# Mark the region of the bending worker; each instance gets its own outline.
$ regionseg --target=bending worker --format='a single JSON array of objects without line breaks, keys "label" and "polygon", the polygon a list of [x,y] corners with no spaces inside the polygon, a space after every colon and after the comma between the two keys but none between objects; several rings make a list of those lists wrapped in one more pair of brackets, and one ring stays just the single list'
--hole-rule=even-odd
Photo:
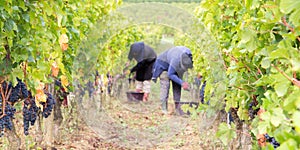
[{"label": "bending worker", "polygon": [[189,90],[189,84],[186,82],[182,80],[183,75],[189,68],[193,68],[192,54],[189,48],[182,46],[177,46],[167,50],[158,56],[158,57],[154,65],[153,71],[153,75],[152,79],[155,83],[157,79],[159,76],[161,86],[160,95],[161,105],[163,114],[168,114],[168,99],[169,95],[170,81],[172,82],[173,94],[173,98],[175,102],[175,106],[176,114],[178,115],[182,115],[184,114],[180,107],[179,103],[181,98],[181,87],[185,90]]},{"label": "bending worker", "polygon": [[148,101],[149,94],[150,94],[152,71],[153,65],[155,61],[157,56],[153,49],[149,46],[145,44],[143,43],[145,42],[136,42],[131,45],[129,55],[128,53],[128,58],[131,62],[132,59],[134,59],[138,62],[137,63],[131,70],[130,68],[130,73],[136,72],[136,88],[137,92],[144,92],[143,101]]}]

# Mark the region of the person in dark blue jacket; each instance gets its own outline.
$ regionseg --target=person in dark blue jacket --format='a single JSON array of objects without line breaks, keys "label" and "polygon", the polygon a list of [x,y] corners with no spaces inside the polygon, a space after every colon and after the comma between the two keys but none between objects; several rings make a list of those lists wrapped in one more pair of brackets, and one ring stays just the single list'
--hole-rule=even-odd
[{"label": "person in dark blue jacket", "polygon": [[180,104],[176,102],[180,102],[181,96],[181,87],[185,90],[189,90],[189,84],[186,82],[182,80],[183,75],[188,69],[193,68],[192,54],[189,48],[182,46],[177,46],[167,50],[158,56],[154,64],[152,80],[156,83],[157,78],[160,78],[161,90],[160,96],[162,111],[164,114],[168,114],[168,100],[170,84],[170,80],[172,82],[173,94],[173,98],[175,102],[175,108],[176,112],[176,114],[180,115],[184,114],[183,113],[180,107]]}]

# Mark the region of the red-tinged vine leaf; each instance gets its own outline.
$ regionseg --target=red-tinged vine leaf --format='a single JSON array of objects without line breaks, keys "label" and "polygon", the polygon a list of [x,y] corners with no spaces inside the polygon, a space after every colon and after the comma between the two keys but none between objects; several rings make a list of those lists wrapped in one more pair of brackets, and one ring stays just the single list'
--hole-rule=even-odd
[{"label": "red-tinged vine leaf", "polygon": [[61,46],[61,47],[63,51],[67,50],[68,46],[68,43],[63,43]]},{"label": "red-tinged vine leaf", "polygon": [[261,115],[266,111],[262,108],[261,107],[257,113],[258,117],[261,119],[262,119],[261,116]]},{"label": "red-tinged vine leaf", "polygon": [[265,147],[266,145],[266,139],[264,135],[265,134],[259,134],[257,137],[258,143],[260,147]]},{"label": "red-tinged vine leaf", "polygon": [[68,36],[66,34],[62,34],[59,39],[59,43],[60,45],[64,43],[68,43]]},{"label": "red-tinged vine leaf", "polygon": [[56,62],[53,62],[51,67],[52,75],[52,76],[57,77],[59,72],[59,68]]},{"label": "red-tinged vine leaf", "polygon": [[44,83],[40,82],[39,82],[38,86],[36,88],[36,92],[35,97],[36,105],[42,109],[43,111],[43,106],[39,103],[41,102],[46,102],[47,98],[46,94],[44,92],[44,87],[45,87]]}]

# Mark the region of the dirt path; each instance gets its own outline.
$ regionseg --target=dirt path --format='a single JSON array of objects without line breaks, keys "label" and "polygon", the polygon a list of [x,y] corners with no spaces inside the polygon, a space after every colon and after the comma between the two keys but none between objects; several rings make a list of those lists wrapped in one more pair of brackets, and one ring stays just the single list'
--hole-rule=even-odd
[{"label": "dirt path", "polygon": [[[160,111],[159,100],[152,100],[146,103],[142,102],[131,102],[126,99],[121,99],[107,98],[106,101],[102,101],[103,105],[98,107],[99,103],[92,103],[94,100],[89,100],[86,105],[84,104],[80,112],[82,116],[84,124],[81,124],[79,132],[71,136],[72,138],[67,141],[73,141],[70,148],[79,149],[85,147],[89,149],[207,149],[207,145],[202,142],[201,138],[205,139],[206,135],[200,135],[201,130],[199,124],[202,120],[198,117],[188,117],[176,116],[174,113],[174,105],[170,101],[169,108],[170,115],[163,115]],[[62,145],[56,145],[59,147],[63,148],[68,148]]]},{"label": "dirt path", "polygon": [[[218,149],[220,144],[218,140],[214,139],[214,130],[212,124],[206,125],[209,119],[205,119],[200,116],[188,117],[176,116],[174,113],[174,106],[173,102],[169,100],[169,111],[170,115],[162,115],[160,108],[159,94],[152,94],[148,102],[136,102],[128,101],[125,94],[127,92],[121,92],[122,94],[117,98],[107,96],[103,97],[92,98],[85,97],[78,109],[82,119],[80,124],[78,126],[78,131],[68,135],[64,141],[55,145],[56,149],[152,149],[214,149]],[[183,93],[183,99],[190,99],[190,93]],[[152,91],[155,93],[159,93],[159,88],[154,86]]]}]

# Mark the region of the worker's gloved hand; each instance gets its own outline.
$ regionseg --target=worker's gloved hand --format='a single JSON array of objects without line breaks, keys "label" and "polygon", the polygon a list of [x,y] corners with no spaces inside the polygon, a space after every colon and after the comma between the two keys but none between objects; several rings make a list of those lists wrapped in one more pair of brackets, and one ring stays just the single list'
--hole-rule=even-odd
[{"label": "worker's gloved hand", "polygon": [[182,87],[183,89],[188,91],[189,89],[189,84],[187,82],[183,82],[182,85]]}]

